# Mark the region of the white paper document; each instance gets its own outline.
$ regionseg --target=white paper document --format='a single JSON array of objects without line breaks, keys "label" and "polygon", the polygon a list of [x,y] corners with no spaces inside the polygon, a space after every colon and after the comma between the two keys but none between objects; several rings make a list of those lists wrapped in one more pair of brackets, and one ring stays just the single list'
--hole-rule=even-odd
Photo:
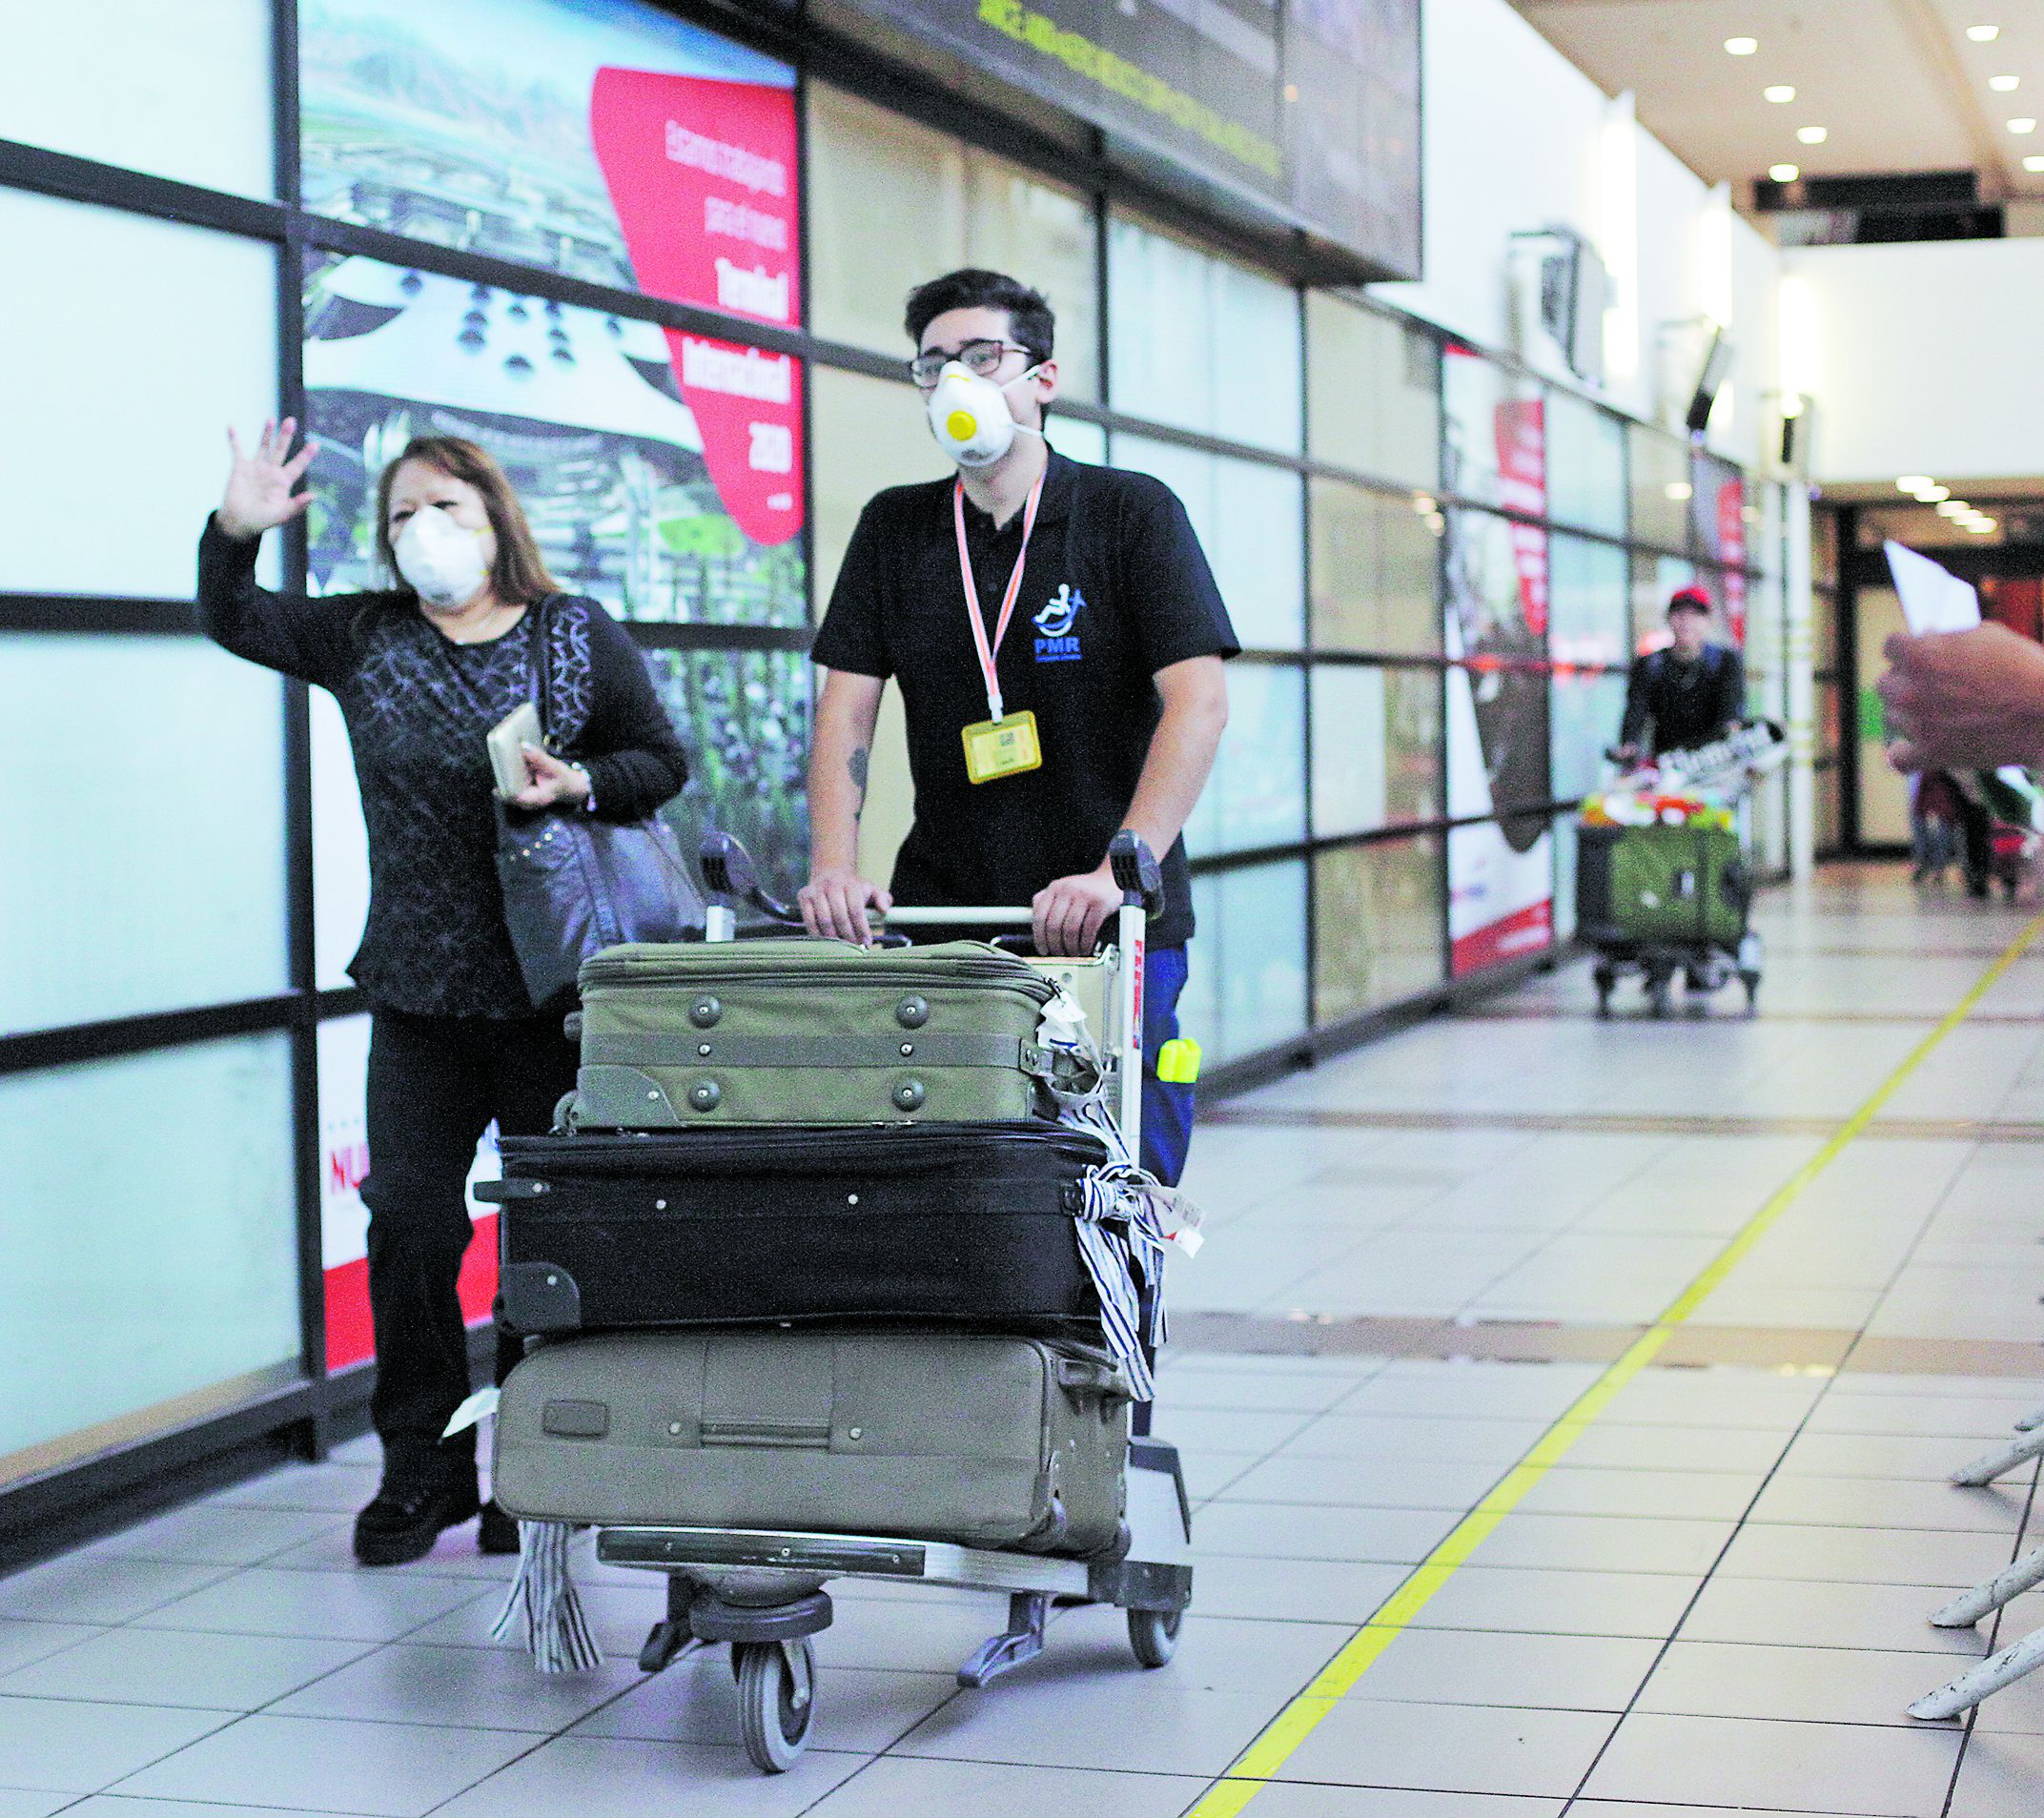
[{"label": "white paper document", "polygon": [[1908,627],[1915,635],[1967,630],[1982,623],[1977,590],[1932,560],[1890,539],[1884,547]]}]

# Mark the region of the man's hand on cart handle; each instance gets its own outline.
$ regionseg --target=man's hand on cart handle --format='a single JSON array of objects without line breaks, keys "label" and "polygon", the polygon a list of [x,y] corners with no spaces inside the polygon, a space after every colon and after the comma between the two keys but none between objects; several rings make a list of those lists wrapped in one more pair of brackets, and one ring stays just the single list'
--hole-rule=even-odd
[{"label": "man's hand on cart handle", "polygon": [[1033,935],[1038,952],[1048,956],[1090,957],[1102,927],[1122,906],[1122,892],[1106,860],[1094,871],[1059,878],[1034,896],[1032,907]]},{"label": "man's hand on cart handle", "polygon": [[873,937],[866,910],[871,906],[884,913],[893,905],[890,893],[847,867],[818,869],[799,891],[798,900],[804,923],[809,934],[848,940],[863,947],[870,945]]}]

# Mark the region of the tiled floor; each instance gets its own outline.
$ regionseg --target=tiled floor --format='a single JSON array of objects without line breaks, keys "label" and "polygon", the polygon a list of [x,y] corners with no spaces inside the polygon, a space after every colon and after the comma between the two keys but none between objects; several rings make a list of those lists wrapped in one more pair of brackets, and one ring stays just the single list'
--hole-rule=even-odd
[{"label": "tiled floor", "polygon": [[[347,1517],[375,1485],[368,1445],[248,1484],[0,1584],[0,1817],[185,1818],[274,1811],[504,1818],[815,1813],[821,1818],[1017,1817],[1077,1808],[1132,1818],[1185,1813],[1622,1350],[1812,1157],[1970,988],[2021,926],[2009,912],[1916,899],[1873,871],[1770,906],[1765,1014],[1595,1021],[1580,967],[1461,1019],[1437,1022],[1234,1104],[1200,1135],[1192,1183],[1210,1213],[1210,1248],[1175,1281],[1175,1305],[1282,1341],[1276,1356],[1181,1347],[1168,1362],[1159,1428],[1180,1440],[1198,1502],[1196,1606],[1168,1671],[1138,1671],[1109,1612],[1061,1614],[1047,1657],[986,1694],[958,1692],[952,1669],[1001,1620],[994,1599],[846,1588],[824,1637],[818,1742],[793,1774],[763,1779],[738,1750],[730,1673],[713,1655],[643,1681],[630,1660],[658,1607],[657,1586],[589,1563],[582,1575],[606,1665],[591,1675],[547,1680],[487,1637],[505,1570],[456,1536],[414,1568],[365,1574],[347,1560]],[[2044,1675],[1990,1702],[1973,1724],[1913,1725],[1902,1706],[1990,1648],[1994,1633],[1932,1629],[1926,1612],[2044,1538],[2032,1473],[1973,1492],[1943,1481],[2043,1399],[2044,1195],[2044,953],[2019,961],[1702,1303],[1683,1335],[1691,1368],[1651,1364],[1622,1389],[1287,1756],[1246,1808],[1257,1818],[1674,1818],[1747,1810],[1878,1818],[2035,1818],[2044,1811]],[[1359,1354],[1349,1335],[1370,1323],[1436,1335],[1406,1355]],[[2007,1612],[2002,1641],[2044,1624],[2044,1594]],[[1491,1360],[1502,1333],[1558,1360]]]}]

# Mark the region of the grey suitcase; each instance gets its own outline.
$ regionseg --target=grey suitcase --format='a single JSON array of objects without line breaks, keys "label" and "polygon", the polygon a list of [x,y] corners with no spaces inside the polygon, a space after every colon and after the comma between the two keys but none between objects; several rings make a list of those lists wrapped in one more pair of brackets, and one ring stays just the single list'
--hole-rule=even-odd
[{"label": "grey suitcase", "polygon": [[914,1332],[774,1331],[608,1335],[557,1342],[528,1354],[504,1382],[496,1426],[494,1495],[503,1508],[520,1518],[603,1525],[667,1525],[878,1535],[1083,1556],[1113,1550],[1123,1531],[1129,1396],[1127,1380],[1105,1351],[1032,1338]]}]

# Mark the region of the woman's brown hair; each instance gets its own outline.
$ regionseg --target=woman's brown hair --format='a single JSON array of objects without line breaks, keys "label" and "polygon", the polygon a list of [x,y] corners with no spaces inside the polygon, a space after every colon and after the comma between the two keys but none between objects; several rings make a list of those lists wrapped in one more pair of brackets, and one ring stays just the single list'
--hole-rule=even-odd
[{"label": "woman's brown hair", "polygon": [[496,539],[497,552],[490,578],[495,594],[504,603],[529,605],[563,589],[548,570],[521,505],[500,463],[483,448],[467,439],[441,436],[414,438],[384,469],[378,483],[375,532],[377,553],[384,572],[404,586],[397,566],[388,522],[391,496],[397,472],[407,462],[418,461],[474,487],[481,497]]}]

